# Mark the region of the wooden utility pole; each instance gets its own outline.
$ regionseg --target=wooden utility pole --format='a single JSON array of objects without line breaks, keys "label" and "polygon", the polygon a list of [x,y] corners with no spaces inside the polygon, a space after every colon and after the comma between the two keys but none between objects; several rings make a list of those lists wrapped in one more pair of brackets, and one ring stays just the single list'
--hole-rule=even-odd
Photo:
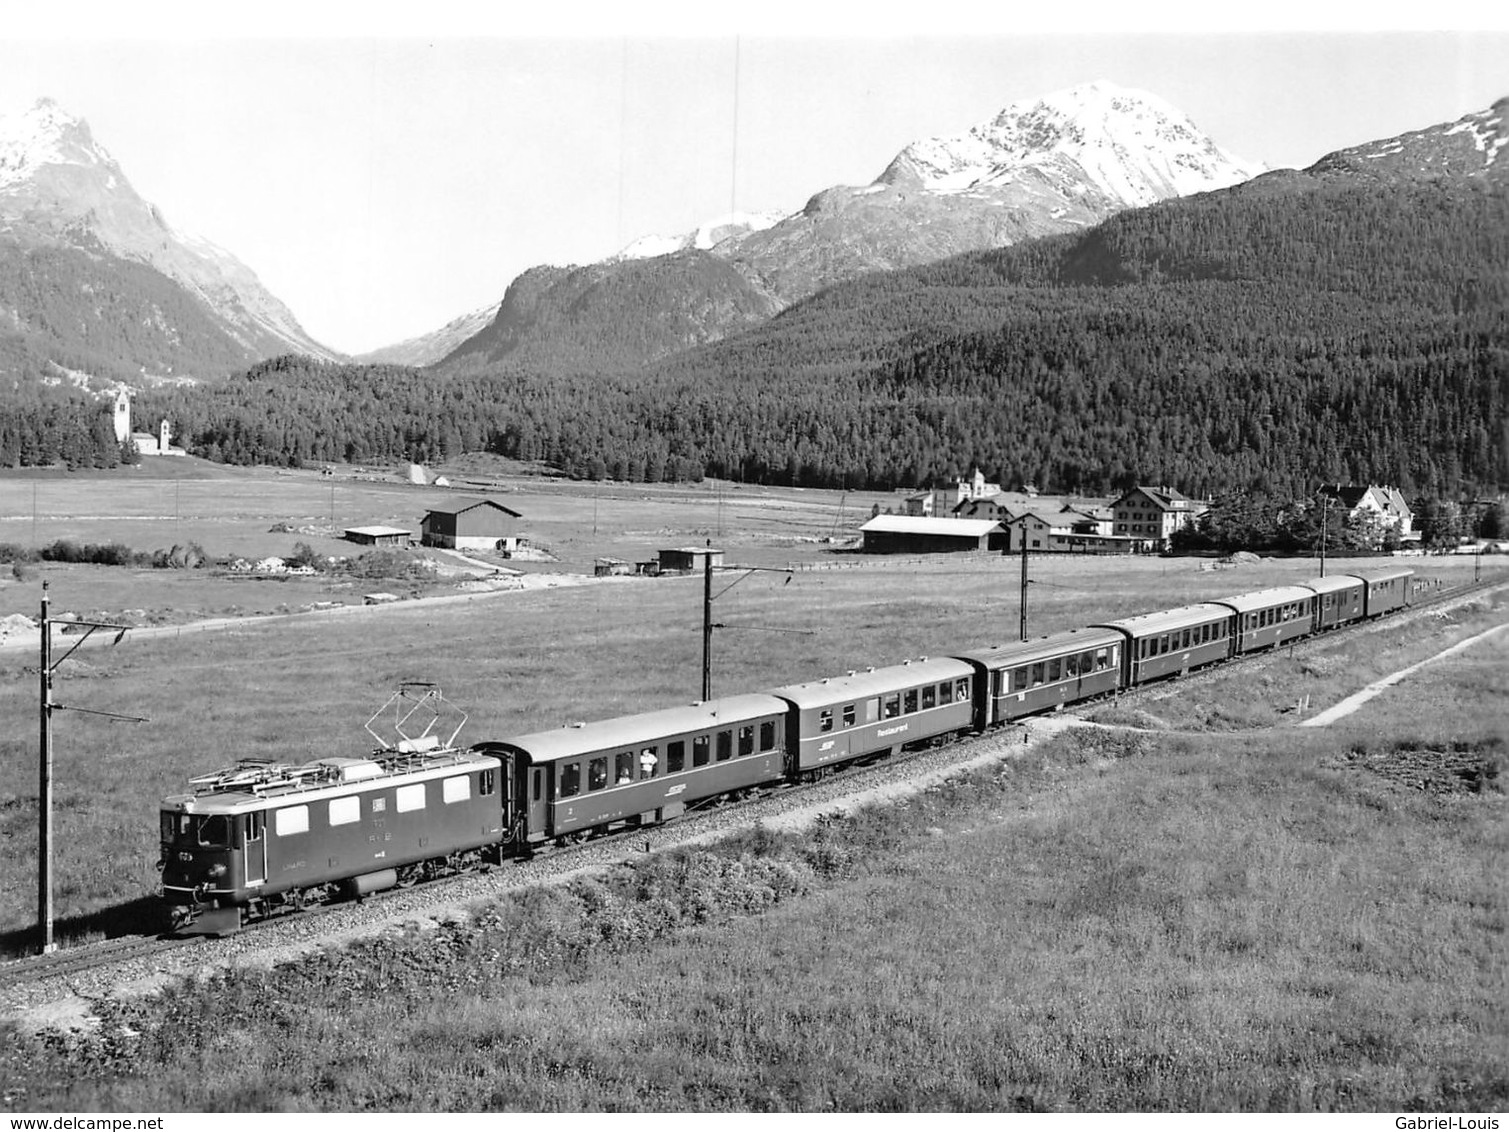
[{"label": "wooden utility pole", "polygon": [[60,623],[85,630],[78,640],[56,662],[52,658],[52,620],[49,616],[48,583],[44,580],[42,587],[40,626],[39,798],[38,887],[39,953],[46,954],[56,949],[53,930],[54,908],[51,884],[53,836],[51,817],[53,756],[51,718],[55,710],[72,710],[135,722],[147,722],[144,718],[58,704],[53,701],[52,673],[97,630],[116,630],[115,643],[119,643],[129,626],[70,619]]},{"label": "wooden utility pole", "polygon": [[[717,569],[739,572],[739,576],[715,595],[712,589],[712,577],[713,573],[712,556],[713,552],[709,547],[704,562],[703,639],[701,700],[705,703],[711,699],[710,657],[713,629],[730,627],[712,620],[712,603],[751,574],[757,572],[787,574],[786,583],[790,582],[794,570],[788,567],[770,567],[739,565],[723,565]],[[746,624],[731,627],[751,630],[808,635],[810,631],[785,629]]]},{"label": "wooden utility pole", "polygon": [[1027,622],[1027,595],[1029,583],[1028,572],[1028,553],[1026,535],[1026,527],[1024,522],[1022,529],[1020,603],[1019,639],[1024,642],[1027,638],[1026,630]]},{"label": "wooden utility pole", "polygon": [[51,882],[52,844],[51,812],[52,808],[52,750],[50,721],[53,708],[52,699],[51,627],[47,584],[44,580],[42,590],[40,620],[40,721],[38,881],[39,953],[46,954],[56,948],[53,938],[53,904]]},{"label": "wooden utility pole", "polygon": [[1325,578],[1327,536],[1328,524],[1329,495],[1322,495],[1323,511],[1320,550],[1320,577]]}]

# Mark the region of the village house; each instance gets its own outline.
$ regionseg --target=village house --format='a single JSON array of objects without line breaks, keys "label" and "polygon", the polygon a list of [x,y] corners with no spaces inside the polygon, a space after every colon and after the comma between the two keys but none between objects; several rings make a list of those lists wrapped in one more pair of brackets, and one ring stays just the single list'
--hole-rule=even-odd
[{"label": "village house", "polygon": [[1324,485],[1319,493],[1322,497],[1331,499],[1349,519],[1372,523],[1379,534],[1377,542],[1381,543],[1383,531],[1392,530],[1400,542],[1417,542],[1420,536],[1413,528],[1413,514],[1398,489],[1390,486],[1366,485],[1338,485]]},{"label": "village house", "polygon": [[1205,502],[1188,498],[1172,488],[1137,486],[1126,492],[1112,503],[1114,535],[1127,537],[1141,544],[1141,549],[1156,551],[1166,550],[1174,533],[1193,524],[1209,507]]}]

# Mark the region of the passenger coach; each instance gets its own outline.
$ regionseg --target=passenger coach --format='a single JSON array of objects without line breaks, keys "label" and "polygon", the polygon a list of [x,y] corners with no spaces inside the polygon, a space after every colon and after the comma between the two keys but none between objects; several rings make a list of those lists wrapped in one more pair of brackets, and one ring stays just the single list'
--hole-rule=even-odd
[{"label": "passenger coach", "polygon": [[693,802],[781,778],[785,772],[787,703],[771,695],[747,694],[608,720],[570,725],[475,747],[501,760],[510,789],[504,804],[511,839],[517,848],[618,823],[651,824],[678,816]]},{"label": "passenger coach", "polygon": [[1259,649],[1276,647],[1310,633],[1312,629],[1315,592],[1302,586],[1292,585],[1218,599],[1212,603],[1230,608],[1234,614],[1235,654],[1248,653]]},{"label": "passenger coach", "polygon": [[1414,572],[1408,568],[1394,567],[1359,570],[1354,573],[1364,584],[1364,617],[1373,618],[1409,605],[1412,599],[1411,588]]},{"label": "passenger coach", "polygon": [[1124,635],[1126,658],[1122,667],[1122,680],[1127,688],[1160,678],[1181,675],[1193,669],[1226,659],[1233,654],[1232,630],[1233,612],[1226,604],[1204,603],[1105,622],[1104,627]]},{"label": "passenger coach", "polygon": [[1333,575],[1306,581],[1300,584],[1315,593],[1313,626],[1316,631],[1338,627],[1363,617],[1364,582],[1358,577],[1347,575]]},{"label": "passenger coach", "polygon": [[1122,634],[1099,627],[1060,633],[1034,640],[960,653],[957,658],[968,662],[977,669],[977,710],[975,724],[977,730],[1070,703],[1116,693],[1120,674],[1123,639]]},{"label": "passenger coach", "polygon": [[894,750],[913,743],[972,728],[974,713],[972,695],[974,668],[961,660],[949,658],[924,659],[770,690],[770,694],[790,702],[787,740],[793,754],[792,773],[805,773],[847,761]]}]

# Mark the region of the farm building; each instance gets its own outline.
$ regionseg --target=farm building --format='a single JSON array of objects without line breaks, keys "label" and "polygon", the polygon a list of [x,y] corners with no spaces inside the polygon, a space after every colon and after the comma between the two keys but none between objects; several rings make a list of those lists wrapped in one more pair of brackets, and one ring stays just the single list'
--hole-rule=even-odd
[{"label": "farm building", "polygon": [[1107,524],[1096,515],[1066,507],[1061,510],[1048,512],[1028,511],[1004,524],[1007,533],[1006,548],[1010,553],[1019,553],[1025,546],[1030,553],[1131,553],[1141,545],[1138,539],[1104,533],[1102,528]]},{"label": "farm building", "polygon": [[348,541],[366,545],[407,547],[414,541],[413,534],[410,530],[383,526],[366,526],[345,529],[342,536]]},{"label": "farm building", "polygon": [[658,569],[659,573],[700,572],[705,569],[705,563],[709,562],[714,569],[723,565],[724,551],[720,549],[693,547],[662,549],[658,551]]},{"label": "farm building", "polygon": [[421,524],[421,541],[422,545],[462,549],[493,549],[511,552],[518,549],[521,541],[520,528],[521,514],[491,498],[461,500],[428,510]]},{"label": "farm building", "polygon": [[985,519],[969,520],[929,517],[878,515],[859,528],[864,537],[863,550],[870,553],[926,553],[983,550],[992,548],[1001,531],[1000,523]]}]

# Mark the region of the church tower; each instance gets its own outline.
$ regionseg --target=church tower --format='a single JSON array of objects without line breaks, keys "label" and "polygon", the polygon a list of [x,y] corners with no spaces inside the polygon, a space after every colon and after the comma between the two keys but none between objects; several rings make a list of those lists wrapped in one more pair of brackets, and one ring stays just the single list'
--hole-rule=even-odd
[{"label": "church tower", "polygon": [[131,420],[130,401],[128,393],[123,389],[117,393],[114,405],[114,430],[117,443],[124,444],[128,441],[131,435]]}]

